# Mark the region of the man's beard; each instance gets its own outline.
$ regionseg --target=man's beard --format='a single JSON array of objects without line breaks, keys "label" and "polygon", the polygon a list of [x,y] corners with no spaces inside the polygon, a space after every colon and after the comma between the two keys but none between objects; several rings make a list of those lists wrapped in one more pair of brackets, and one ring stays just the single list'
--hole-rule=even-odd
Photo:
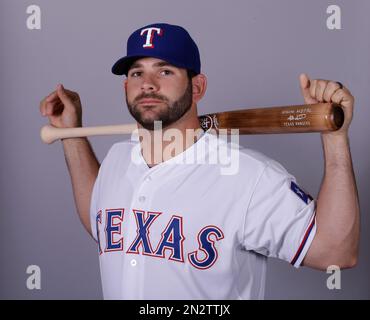
[{"label": "man's beard", "polygon": [[[192,83],[193,82],[189,81],[185,92],[179,99],[172,103],[169,102],[167,98],[161,95],[154,93],[143,93],[136,97],[132,103],[129,103],[126,93],[126,102],[130,113],[139,124],[143,127],[148,130],[154,130],[154,121],[161,121],[163,128],[167,127],[178,120],[191,108],[192,102]],[[138,101],[142,99],[154,99],[159,100],[163,102],[167,105],[167,108],[159,111],[156,117],[151,119],[144,119],[138,107]],[[146,106],[142,109],[149,108],[159,108],[154,106]]]}]

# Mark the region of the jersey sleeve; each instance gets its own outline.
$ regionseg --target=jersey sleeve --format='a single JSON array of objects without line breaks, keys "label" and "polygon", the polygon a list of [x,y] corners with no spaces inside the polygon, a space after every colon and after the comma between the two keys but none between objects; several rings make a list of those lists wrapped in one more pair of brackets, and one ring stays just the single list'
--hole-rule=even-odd
[{"label": "jersey sleeve", "polygon": [[97,228],[98,210],[99,210],[97,205],[98,201],[99,191],[100,180],[99,173],[95,181],[91,197],[90,206],[90,222],[92,234],[93,238],[97,241],[98,241]]},{"label": "jersey sleeve", "polygon": [[316,204],[312,197],[301,189],[298,185],[295,178],[286,171],[280,164],[272,160],[266,166],[257,181],[248,206],[245,219],[243,236],[244,246],[246,250],[251,250],[266,256],[278,258],[289,262],[296,267],[300,266],[305,255],[314,237],[316,230],[315,210]]}]

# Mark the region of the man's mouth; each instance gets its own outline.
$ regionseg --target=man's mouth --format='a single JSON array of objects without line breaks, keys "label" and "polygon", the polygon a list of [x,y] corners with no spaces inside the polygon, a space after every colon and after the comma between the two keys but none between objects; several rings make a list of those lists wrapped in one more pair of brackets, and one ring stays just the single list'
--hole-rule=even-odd
[{"label": "man's mouth", "polygon": [[137,103],[137,104],[146,105],[150,105],[154,104],[163,103],[163,101],[162,100],[152,99],[140,99]]}]

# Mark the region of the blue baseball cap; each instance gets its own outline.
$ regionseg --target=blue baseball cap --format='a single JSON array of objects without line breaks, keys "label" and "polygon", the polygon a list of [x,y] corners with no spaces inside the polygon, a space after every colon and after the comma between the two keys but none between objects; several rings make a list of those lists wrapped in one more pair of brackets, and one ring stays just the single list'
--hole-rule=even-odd
[{"label": "blue baseball cap", "polygon": [[139,29],[132,33],[127,42],[127,54],[116,62],[112,68],[112,73],[119,75],[127,74],[130,67],[133,62],[140,58],[147,57],[154,57],[165,61],[177,67],[184,68],[193,71],[196,75],[201,72],[201,67],[199,51],[196,44],[189,34],[183,27],[162,23],[148,25]]}]

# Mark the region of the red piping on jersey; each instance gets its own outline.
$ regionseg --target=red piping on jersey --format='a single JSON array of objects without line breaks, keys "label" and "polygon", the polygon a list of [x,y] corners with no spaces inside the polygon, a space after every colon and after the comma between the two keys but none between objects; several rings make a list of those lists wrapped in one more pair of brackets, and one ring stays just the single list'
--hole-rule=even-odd
[{"label": "red piping on jersey", "polygon": [[314,216],[313,220],[310,225],[307,231],[296,254],[291,262],[292,266],[293,265],[295,264],[303,249],[310,234],[312,230],[314,225],[315,225],[315,218]]}]

